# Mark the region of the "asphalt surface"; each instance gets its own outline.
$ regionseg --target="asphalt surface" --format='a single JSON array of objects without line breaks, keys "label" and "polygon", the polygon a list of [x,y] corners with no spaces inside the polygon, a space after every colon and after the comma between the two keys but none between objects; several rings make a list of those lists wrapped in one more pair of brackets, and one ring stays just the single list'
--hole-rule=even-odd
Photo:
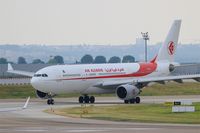
[{"label": "asphalt surface", "polygon": [[[65,107],[70,107],[81,106],[76,102],[78,98],[63,98],[54,100],[56,101],[55,105],[51,106],[46,105],[46,101],[37,99],[31,99],[27,109],[26,110],[6,112],[0,112],[0,133],[25,133],[23,132],[34,133],[38,132],[45,133],[86,133],[90,132],[95,133],[135,133],[133,132],[142,133],[167,133],[171,132],[180,133],[200,133],[200,125],[184,124],[162,124],[158,123],[154,124],[148,123],[121,122],[116,122],[100,120],[95,120],[76,118],[66,117],[44,113],[43,110],[48,109],[60,108]],[[174,96],[152,97],[142,97],[142,103],[162,103],[166,101],[180,100],[190,100],[194,102],[200,102],[200,95],[196,96]],[[17,99],[19,100],[13,99],[6,100],[0,99],[0,109],[6,109],[18,107],[23,105],[26,99]],[[110,97],[108,98],[96,98],[96,103],[94,106],[108,105],[113,104],[121,104],[123,102],[114,97]]]}]

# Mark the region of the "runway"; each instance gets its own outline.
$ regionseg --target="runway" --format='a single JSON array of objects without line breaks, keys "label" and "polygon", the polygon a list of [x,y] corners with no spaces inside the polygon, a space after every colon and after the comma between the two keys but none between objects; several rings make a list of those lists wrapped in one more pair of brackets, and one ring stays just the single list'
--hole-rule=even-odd
[{"label": "runway", "polygon": [[[39,132],[44,133],[48,132],[49,133],[82,133],[86,132],[99,133],[131,133],[135,132],[140,133],[161,133],[159,132],[166,133],[172,132],[181,133],[200,133],[200,125],[184,124],[167,124],[153,123],[155,124],[147,123],[121,122],[116,122],[100,120],[96,120],[76,118],[66,117],[49,114],[43,112],[43,110],[51,108],[55,108],[70,107],[81,106],[77,102],[77,98],[62,98],[56,99],[55,97],[56,105],[50,106],[46,105],[46,101],[37,99],[31,99],[28,109],[22,111],[8,112],[0,112],[0,133],[16,133],[20,132],[21,133],[25,132],[34,133]],[[174,96],[152,97],[142,97],[142,103],[161,103],[165,101],[168,101],[184,99],[189,99],[195,102],[200,102],[200,96],[198,95],[196,96]],[[11,108],[21,106],[25,103],[25,99],[12,99],[8,100],[0,100],[0,109],[5,108]],[[94,106],[108,105],[113,104],[121,104],[121,101],[114,97],[97,97],[96,99],[97,103]]]}]

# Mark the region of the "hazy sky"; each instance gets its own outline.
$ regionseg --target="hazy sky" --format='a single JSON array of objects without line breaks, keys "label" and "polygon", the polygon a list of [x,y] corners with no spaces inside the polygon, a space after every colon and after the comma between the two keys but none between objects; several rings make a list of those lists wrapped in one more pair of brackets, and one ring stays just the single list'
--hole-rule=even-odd
[{"label": "hazy sky", "polygon": [[174,19],[182,19],[182,27],[179,42],[185,43],[190,42],[194,43],[196,42],[200,42],[200,0],[0,0],[0,44],[47,44],[51,45],[60,44],[127,44],[134,43],[136,38],[141,36],[141,31],[148,31],[150,34],[151,42],[154,43],[163,41]]}]

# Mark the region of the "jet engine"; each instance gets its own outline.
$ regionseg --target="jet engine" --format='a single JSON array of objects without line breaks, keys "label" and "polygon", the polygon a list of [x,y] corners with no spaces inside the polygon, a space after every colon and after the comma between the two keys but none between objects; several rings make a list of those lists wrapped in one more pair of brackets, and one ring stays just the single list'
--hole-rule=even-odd
[{"label": "jet engine", "polygon": [[175,65],[171,64],[169,66],[169,72],[170,72],[174,71],[175,67]]},{"label": "jet engine", "polygon": [[116,91],[116,95],[121,99],[124,100],[128,100],[136,97],[140,92],[140,91],[137,87],[133,85],[125,84],[126,85],[122,85],[118,87],[117,87]]},{"label": "jet engine", "polygon": [[37,97],[44,99],[47,99],[48,98],[48,94],[40,91],[38,90],[36,90],[36,93]]}]

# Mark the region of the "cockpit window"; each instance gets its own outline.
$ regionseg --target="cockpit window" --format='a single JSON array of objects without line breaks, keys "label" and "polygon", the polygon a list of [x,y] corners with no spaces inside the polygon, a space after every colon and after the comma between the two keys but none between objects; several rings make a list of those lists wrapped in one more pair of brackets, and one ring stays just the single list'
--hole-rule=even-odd
[{"label": "cockpit window", "polygon": [[48,75],[46,74],[42,74],[42,77],[48,77]]},{"label": "cockpit window", "polygon": [[46,74],[34,74],[34,77],[48,77],[48,75]]}]

